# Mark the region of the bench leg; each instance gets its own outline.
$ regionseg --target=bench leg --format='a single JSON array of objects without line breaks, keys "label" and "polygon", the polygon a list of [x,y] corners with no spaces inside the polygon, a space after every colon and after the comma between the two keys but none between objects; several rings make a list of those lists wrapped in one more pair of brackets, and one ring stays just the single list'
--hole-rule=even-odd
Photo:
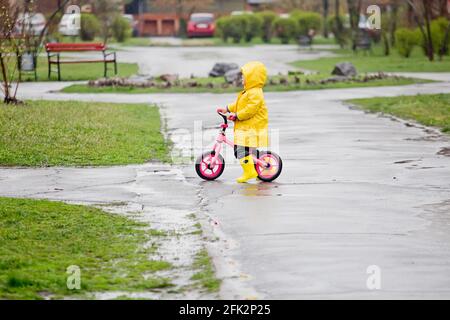
[{"label": "bench leg", "polygon": [[58,77],[58,81],[61,81],[61,72],[60,65],[61,67],[60,60],[60,55],[58,52],[57,59],[57,67]]},{"label": "bench leg", "polygon": [[119,74],[118,73],[117,63],[118,62],[114,61],[114,65],[115,75]]}]

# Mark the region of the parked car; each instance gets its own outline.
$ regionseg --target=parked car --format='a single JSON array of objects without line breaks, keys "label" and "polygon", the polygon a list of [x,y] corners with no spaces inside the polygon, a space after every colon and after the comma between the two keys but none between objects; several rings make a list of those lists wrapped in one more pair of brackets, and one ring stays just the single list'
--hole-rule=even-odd
[{"label": "parked car", "polygon": [[62,17],[60,22],[58,28],[59,33],[63,36],[78,36],[79,32],[78,28],[74,27],[77,23],[76,19],[80,19],[80,16],[75,14],[64,14]]},{"label": "parked car", "polygon": [[134,37],[138,36],[138,21],[135,20],[133,16],[134,15],[129,14],[125,14],[121,16],[129,22],[129,24],[132,30],[132,36]]},{"label": "parked car", "polygon": [[45,16],[41,13],[20,13],[17,18],[15,28],[15,32],[19,34],[23,32],[27,34],[35,35],[39,35],[45,28],[46,20]]},{"label": "parked car", "polygon": [[210,37],[214,36],[215,28],[215,21],[213,13],[193,13],[190,17],[187,27],[187,33],[188,37]]}]

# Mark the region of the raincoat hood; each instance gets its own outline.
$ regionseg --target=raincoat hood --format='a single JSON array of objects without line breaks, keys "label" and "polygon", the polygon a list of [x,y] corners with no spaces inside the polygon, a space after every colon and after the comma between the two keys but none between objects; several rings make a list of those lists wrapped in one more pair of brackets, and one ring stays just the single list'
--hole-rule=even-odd
[{"label": "raincoat hood", "polygon": [[267,69],[263,63],[257,61],[253,61],[246,64],[241,68],[243,75],[245,79],[245,84],[244,89],[247,90],[254,88],[263,88],[266,82],[267,78]]}]

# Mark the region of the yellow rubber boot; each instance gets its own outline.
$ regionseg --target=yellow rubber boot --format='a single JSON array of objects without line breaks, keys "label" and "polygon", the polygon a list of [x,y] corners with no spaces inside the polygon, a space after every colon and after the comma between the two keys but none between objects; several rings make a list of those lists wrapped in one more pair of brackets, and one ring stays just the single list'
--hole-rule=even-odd
[{"label": "yellow rubber boot", "polygon": [[253,159],[251,155],[240,159],[240,163],[244,171],[243,175],[237,179],[238,184],[239,183],[244,183],[251,179],[257,178],[258,176],[257,172],[256,172]]}]

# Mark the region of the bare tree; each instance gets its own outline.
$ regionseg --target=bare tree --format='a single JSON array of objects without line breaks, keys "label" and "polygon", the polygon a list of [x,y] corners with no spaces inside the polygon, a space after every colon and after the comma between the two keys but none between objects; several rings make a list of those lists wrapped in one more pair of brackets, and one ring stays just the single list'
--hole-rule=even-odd
[{"label": "bare tree", "polygon": [[391,1],[391,5],[390,22],[389,29],[391,46],[395,46],[396,38],[395,40],[395,35],[397,28],[397,23],[399,8],[399,0],[393,0]]},{"label": "bare tree", "polygon": [[306,11],[311,11],[320,12],[322,8],[323,4],[321,1],[313,0],[279,0],[277,4],[278,5],[283,9],[287,10],[288,11],[296,9],[298,9]]},{"label": "bare tree", "polygon": [[121,0],[96,0],[94,3],[95,12],[100,21],[101,25],[101,31],[104,43],[107,43],[111,33],[111,27],[113,22],[117,15],[120,11],[120,6],[122,2]]},{"label": "bare tree", "polygon": [[[30,17],[35,11],[34,2],[29,0],[19,3],[12,4],[9,0],[0,0],[0,63],[1,85],[1,90],[4,96],[4,102],[8,104],[13,103],[18,104],[17,94],[21,79],[20,74],[21,67],[19,64],[24,53],[29,53],[34,51],[36,55],[41,47],[48,28],[56,16],[58,12],[62,10],[69,0],[59,1],[57,10],[51,14],[46,24],[43,29],[39,34],[35,34],[29,25],[27,25],[27,20],[26,16]],[[21,28],[18,30],[18,22],[20,15],[22,20]]]},{"label": "bare tree", "polygon": [[450,31],[450,23],[449,23],[446,30],[441,48],[439,50],[439,55],[441,59],[444,55],[448,54],[449,50]]},{"label": "bare tree", "polygon": [[329,5],[329,0],[323,0],[323,21],[324,19],[323,26],[324,24],[323,31],[323,36],[326,38],[328,38],[329,34],[328,25]]},{"label": "bare tree", "polygon": [[431,31],[431,15],[430,4],[425,0],[406,0],[413,14],[414,19],[418,26],[424,40],[424,45],[427,56],[430,61],[434,61],[434,52],[433,41]]},{"label": "bare tree", "polygon": [[[1,80],[1,89],[4,96],[4,103],[9,104],[18,102],[16,98],[19,82],[15,81],[19,70],[19,59],[17,58],[24,50],[24,46],[26,41],[25,37],[26,33],[21,32],[19,33],[17,29],[17,24],[20,13],[24,13],[19,5],[13,5],[7,0],[0,0],[0,58]],[[24,31],[26,28],[24,23],[21,31]]]},{"label": "bare tree", "polygon": [[361,13],[362,0],[347,0],[348,10],[349,12],[350,24],[352,32],[352,49],[356,51],[356,44],[359,28],[360,13]]},{"label": "bare tree", "polygon": [[186,20],[190,15],[196,11],[203,11],[208,10],[214,1],[212,0],[155,0],[152,5],[163,10],[169,10],[173,11],[173,8],[175,8],[175,12],[180,20],[180,27],[179,34],[184,35],[186,31]]},{"label": "bare tree", "polygon": [[156,0],[153,2],[153,6],[167,9],[174,8],[178,16],[189,15],[196,11],[199,11],[207,9],[213,4],[213,0]]}]

